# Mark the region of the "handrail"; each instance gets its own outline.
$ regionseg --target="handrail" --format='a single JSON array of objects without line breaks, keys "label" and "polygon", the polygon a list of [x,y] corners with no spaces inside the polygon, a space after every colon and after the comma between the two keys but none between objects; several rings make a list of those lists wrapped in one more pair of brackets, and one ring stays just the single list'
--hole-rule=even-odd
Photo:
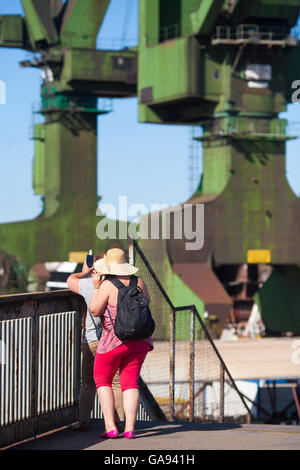
[{"label": "handrail", "polygon": [[143,261],[147,267],[151,275],[156,283],[158,287],[165,299],[173,310],[175,309],[175,308],[172,302],[168,296],[159,280],[148,261],[140,247],[135,239],[131,240],[135,249],[137,250]]},{"label": "handrail", "polygon": [[273,41],[284,40],[288,37],[289,33],[288,28],[282,26],[272,25],[246,24],[240,24],[236,26],[221,25],[217,25],[215,32],[213,36],[213,40],[247,40],[251,38],[256,38],[262,40]]},{"label": "handrail", "polygon": [[176,347],[175,326],[177,312],[188,311],[192,312],[191,319],[190,356],[190,376],[189,383],[190,397],[189,401],[190,413],[190,421],[194,421],[194,400],[196,395],[194,391],[195,355],[195,323],[193,318],[196,318],[200,324],[206,338],[209,342],[220,363],[220,386],[222,382],[220,401],[220,420],[224,422],[224,388],[225,382],[223,373],[227,374],[231,387],[236,391],[248,414],[248,421],[250,420],[251,412],[245,400],[243,395],[239,390],[227,367],[214,342],[208,330],[195,305],[175,306],[164,289],[146,257],[136,240],[132,239],[130,242],[133,247],[133,259],[135,263],[135,250],[144,263],[149,274],[150,274],[159,290],[170,307],[170,353],[169,400],[169,413],[171,419],[175,419],[175,351]]}]

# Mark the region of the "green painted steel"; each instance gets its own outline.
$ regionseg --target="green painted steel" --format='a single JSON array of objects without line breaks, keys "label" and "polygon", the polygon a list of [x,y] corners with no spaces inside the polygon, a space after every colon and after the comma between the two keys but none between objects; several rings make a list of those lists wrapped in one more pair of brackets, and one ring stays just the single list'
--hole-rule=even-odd
[{"label": "green painted steel", "polygon": [[31,46],[33,49],[39,49],[40,45],[45,44],[49,46],[58,42],[58,36],[52,16],[48,0],[22,0],[22,4],[25,15],[25,20],[29,34]]},{"label": "green painted steel", "polygon": [[[198,89],[196,80],[197,76],[193,66],[193,60],[190,59],[190,55],[193,55],[197,46],[195,39],[179,38],[181,39],[169,41],[165,46],[158,49],[150,47],[145,52],[143,73],[145,77],[144,83],[146,87],[150,87],[153,82],[153,77],[155,77],[156,86],[153,88],[152,101],[157,103],[173,101],[177,98],[179,99],[185,96],[196,96]],[[177,67],[180,62],[180,69]]]},{"label": "green painted steel", "polygon": [[24,18],[20,15],[0,15],[0,47],[11,47],[16,48],[24,46]]},{"label": "green painted steel", "polygon": [[260,289],[255,296],[255,300],[258,306],[265,326],[270,334],[294,333],[299,336],[300,332],[299,312],[300,310],[299,286],[300,280],[300,268],[297,266],[282,266],[275,269],[265,284],[263,289]]},{"label": "green painted steel", "polygon": [[[220,112],[235,113],[239,114],[247,112],[274,114],[284,110],[287,102],[291,100],[291,82],[297,78],[296,56],[299,60],[299,48],[293,48],[288,41],[290,27],[294,25],[299,15],[299,2],[292,1],[282,2],[249,1],[243,9],[244,2],[230,2],[236,6],[232,11],[226,6],[227,2],[217,0],[197,2],[188,0],[172,2],[172,6],[166,1],[140,0],[139,76],[138,91],[139,95],[140,121],[161,123],[168,122],[198,122],[204,119],[210,119]],[[246,68],[250,65],[265,65],[271,68],[271,79],[269,79],[269,94],[265,89],[247,88],[247,74],[252,73]],[[251,38],[256,30],[261,40],[271,39],[268,44],[263,45]],[[235,19],[238,11],[245,24],[241,24]],[[276,22],[274,11],[280,12],[280,18]],[[281,39],[281,45],[271,41]],[[269,5],[275,8],[269,11]],[[263,49],[262,54],[257,53]]]},{"label": "green painted steel", "polygon": [[[205,304],[173,270],[167,251],[167,241],[162,239],[158,240],[140,240],[139,243],[147,259],[151,259],[151,266],[158,278],[161,282],[165,291],[175,306],[184,305],[195,305],[202,318],[205,310]],[[158,334],[161,339],[168,338],[170,327],[169,323],[170,321],[169,314],[162,309],[162,314],[159,320],[160,330]],[[184,322],[176,331],[176,339],[181,340],[188,340],[190,337],[190,322]],[[144,215],[141,219],[141,222],[145,216]]]},{"label": "green painted steel", "polygon": [[67,45],[71,45],[71,47],[81,47],[94,48],[97,34],[102,23],[107,9],[110,2],[110,0],[89,0],[87,3],[86,0],[69,0],[67,3],[60,30],[60,36],[62,44]]},{"label": "green painted steel", "polygon": [[235,2],[236,6],[233,12],[234,21],[237,23],[242,23],[248,18],[261,18],[263,21],[265,18],[275,20],[285,20],[289,25],[291,27],[296,23],[299,16],[299,4],[298,0],[252,0],[247,2],[243,1]]},{"label": "green painted steel", "polygon": [[223,0],[216,1],[214,0],[205,0],[207,1],[196,2],[197,6],[194,11],[189,11],[189,14],[192,28],[191,29],[192,33],[196,35],[197,34],[205,35],[210,33],[222,9],[224,2]]},{"label": "green painted steel", "polygon": [[117,223],[115,240],[99,239],[96,232],[103,215],[97,212],[99,198],[97,194],[97,116],[111,111],[110,107],[98,108],[97,97],[124,97],[136,95],[137,65],[137,50],[106,51],[96,50],[96,38],[109,4],[109,0],[69,0],[63,4],[60,0],[52,1],[22,0],[25,18],[16,15],[0,17],[0,47],[19,47],[40,54],[33,63],[28,59],[21,65],[39,67],[43,75],[40,107],[36,111],[44,117],[44,123],[35,125],[33,137],[34,141],[33,184],[35,194],[41,195],[43,208],[36,219],[0,225],[1,250],[17,257],[29,267],[40,261],[69,260],[69,252],[92,249],[96,252],[103,252],[113,244],[126,248],[127,240],[118,240],[119,225],[126,234],[126,223]]},{"label": "green painted steel", "polygon": [[33,169],[33,185],[35,195],[40,195],[44,196],[45,194],[46,175],[45,160],[45,124],[36,124],[34,127],[34,141],[35,145]]},{"label": "green painted steel", "polygon": [[77,89],[86,95],[92,94],[93,95],[98,94],[101,96],[115,97],[120,96],[136,96],[136,83],[137,55],[136,51],[129,50],[117,51],[108,51],[90,50],[84,51],[76,49],[69,49],[64,54],[64,60],[61,74],[60,89],[65,88],[66,92],[75,84]]},{"label": "green painted steel", "polygon": [[[168,239],[161,261],[157,261],[156,269],[162,272],[162,284],[169,282],[170,277],[158,265],[164,265],[166,256],[174,263],[210,263],[212,269],[248,264],[248,250],[270,249],[272,266],[300,264],[300,225],[294,221],[300,219],[300,201],[291,189],[286,179],[285,170],[286,141],[294,136],[287,131],[287,122],[278,116],[292,100],[292,82],[298,79],[298,66],[300,55],[300,45],[296,37],[291,37],[290,30],[295,25],[300,13],[300,0],[255,0],[250,2],[232,1],[201,1],[183,0],[170,3],[164,0],[156,2],[150,15],[151,0],[140,0],[140,25],[138,77],[139,117],[140,122],[176,124],[197,124],[203,128],[198,139],[203,145],[203,173],[199,187],[189,202],[193,205],[194,227],[196,223],[196,204],[205,203],[204,248],[191,252],[185,249],[186,240]],[[143,243],[143,249],[147,254],[147,244],[153,257],[156,243],[158,252],[162,253],[160,244],[152,240]],[[298,290],[291,281],[289,285],[289,296],[299,298]],[[226,280],[234,284],[236,278]],[[269,306],[267,315],[273,316]],[[188,274],[184,281],[189,286]]]}]

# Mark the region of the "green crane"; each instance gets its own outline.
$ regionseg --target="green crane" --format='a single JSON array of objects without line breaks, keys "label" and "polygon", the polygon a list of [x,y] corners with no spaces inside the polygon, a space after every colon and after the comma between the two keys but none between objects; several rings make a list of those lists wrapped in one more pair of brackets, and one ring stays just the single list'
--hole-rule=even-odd
[{"label": "green crane", "polygon": [[[254,299],[258,304],[268,331],[280,333],[288,330],[300,334],[300,244],[300,202],[289,186],[285,173],[286,141],[295,136],[287,131],[287,122],[278,116],[292,100],[294,81],[299,79],[300,46],[297,37],[290,33],[300,14],[300,1],[296,0],[172,0],[140,0],[139,64],[138,73],[139,118],[141,122],[198,125],[199,131],[195,136],[203,145],[203,174],[198,189],[188,202],[192,205],[194,228],[197,224],[196,215],[197,204],[204,204],[204,247],[196,250],[186,250],[187,237],[144,241],[143,248],[150,258],[159,276],[178,303],[190,304],[187,287],[203,301],[202,309],[218,319],[221,327],[229,317],[232,321],[248,319]],[[182,289],[174,289],[180,283]],[[174,216],[170,223],[175,225]]]},{"label": "green crane", "polygon": [[[247,319],[254,301],[258,304],[268,331],[278,333],[289,331],[299,334],[300,230],[300,202],[289,186],[285,174],[286,141],[294,136],[287,131],[287,122],[278,116],[291,101],[298,76],[300,52],[298,38],[290,33],[299,18],[300,0],[139,0],[139,50],[103,51],[95,49],[96,37],[109,4],[109,0],[70,0],[66,2],[46,0],[23,0],[25,17],[14,15],[1,17],[0,46],[21,48],[40,54],[32,61],[24,61],[22,65],[40,67],[44,78],[41,93],[41,112],[45,117],[45,123],[34,128],[35,148],[34,181],[35,193],[43,196],[44,210],[36,220],[0,225],[1,249],[30,265],[37,261],[67,259],[70,251],[81,251],[91,247],[103,251],[109,241],[100,243],[96,236],[97,217],[96,164],[96,116],[106,110],[97,110],[96,97],[135,96],[138,52],[138,80],[139,120],[146,123],[199,125],[199,133],[194,137],[203,145],[203,174],[198,189],[188,202],[196,229],[198,204],[204,204],[204,246],[195,250],[186,250],[189,234],[180,239],[143,240],[143,247],[174,303],[197,304],[200,310],[206,309],[211,317],[218,318],[221,327],[229,317],[232,321]],[[174,215],[171,219],[171,234],[176,222]]]},{"label": "green crane", "polygon": [[[96,236],[96,226],[100,219],[96,214],[98,200],[97,191],[97,116],[109,111],[97,108],[97,97],[128,97],[136,95],[137,53],[136,49],[110,50],[96,50],[96,38],[109,4],[109,0],[69,0],[64,3],[60,0],[22,0],[24,15],[0,15],[0,46],[23,49],[35,53],[33,60],[24,60],[20,65],[40,68],[43,78],[41,89],[41,105],[39,111],[44,117],[44,124],[35,124],[34,133],[35,150],[33,182],[35,194],[41,195],[43,202],[43,211],[36,219],[0,225],[0,250],[7,255],[1,269],[5,271],[10,254],[16,256],[29,266],[39,261],[69,260],[69,252],[81,252],[91,248],[97,251],[105,250],[110,240],[100,241]],[[7,281],[7,275],[2,274],[2,289]]]}]

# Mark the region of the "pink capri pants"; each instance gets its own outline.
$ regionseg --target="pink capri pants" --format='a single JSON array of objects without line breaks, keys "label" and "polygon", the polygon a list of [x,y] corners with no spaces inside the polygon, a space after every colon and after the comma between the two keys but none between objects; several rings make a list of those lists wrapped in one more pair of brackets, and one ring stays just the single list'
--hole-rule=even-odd
[{"label": "pink capri pants", "polygon": [[100,387],[107,386],[111,387],[113,378],[117,370],[120,369],[120,383],[122,391],[135,388],[138,389],[138,381],[141,368],[147,354],[151,348],[149,344],[143,340],[137,341],[128,341],[108,352],[104,353],[96,353],[94,365],[94,379],[97,389]]}]

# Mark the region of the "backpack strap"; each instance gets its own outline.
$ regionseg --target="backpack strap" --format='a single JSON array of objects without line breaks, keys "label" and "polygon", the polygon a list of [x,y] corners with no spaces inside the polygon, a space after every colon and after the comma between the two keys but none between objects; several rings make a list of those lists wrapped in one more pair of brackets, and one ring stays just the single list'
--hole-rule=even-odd
[{"label": "backpack strap", "polygon": [[119,289],[126,287],[121,281],[114,276],[106,276],[106,279],[110,281],[113,285]]},{"label": "backpack strap", "polygon": [[126,286],[118,279],[114,276],[106,276],[106,279],[110,281],[113,285],[119,289],[129,287],[133,287],[137,285],[138,281],[138,280],[137,276],[132,275],[130,279],[130,282],[128,286]]},{"label": "backpack strap", "polygon": [[128,287],[133,287],[137,286],[138,282],[138,277],[133,275],[132,275],[130,279],[130,282]]}]

